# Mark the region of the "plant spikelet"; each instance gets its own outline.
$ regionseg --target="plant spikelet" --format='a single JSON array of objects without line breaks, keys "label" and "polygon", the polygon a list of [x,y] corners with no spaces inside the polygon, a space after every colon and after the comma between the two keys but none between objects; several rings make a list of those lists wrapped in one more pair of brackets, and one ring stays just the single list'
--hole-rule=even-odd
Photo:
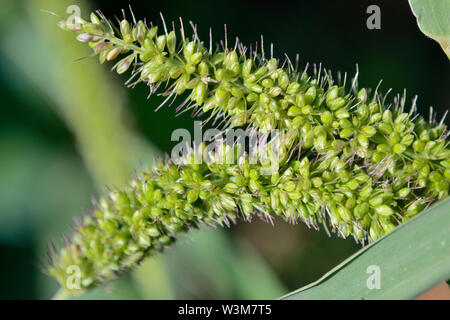
[{"label": "plant spikelet", "polygon": [[[269,174],[260,174],[269,165],[263,161],[251,162],[248,154],[224,143],[208,155],[212,161],[194,162],[198,150],[206,150],[206,145],[186,153],[182,165],[163,160],[153,169],[144,170],[123,190],[111,191],[98,201],[91,214],[83,218],[70,240],[60,251],[56,247],[49,271],[69,294],[76,295],[134,268],[146,257],[161,251],[175,241],[178,235],[204,225],[228,226],[239,218],[250,220],[254,215],[270,222],[276,216],[293,223],[301,221],[315,228],[325,224],[342,237],[352,236],[360,242],[376,240],[435,202],[448,197],[450,181],[450,152],[447,128],[443,122],[427,121],[415,113],[415,100],[409,110],[405,110],[406,96],[397,96],[388,106],[378,90],[358,89],[357,76],[346,86],[345,80],[335,83],[330,72],[315,67],[310,76],[307,69],[299,73],[288,58],[283,63],[272,57],[265,57],[263,47],[259,50],[245,47],[238,40],[233,48],[226,42],[214,50],[201,41],[194,26],[191,38],[186,36],[183,25],[180,32],[166,29],[160,34],[157,26],[149,26],[144,21],[132,22],[123,19],[117,28],[101,14],[91,13],[90,23],[80,19],[79,25],[69,25],[66,20],[59,23],[60,28],[76,32],[78,40],[88,43],[101,62],[116,61],[113,69],[120,74],[132,69],[132,75],[128,83],[131,87],[143,81],[153,93],[165,85],[165,103],[182,94],[187,94],[186,100],[177,110],[208,114],[209,119],[220,119],[224,128],[247,127],[266,134],[277,128],[286,133],[277,152],[268,156],[276,158],[279,166]],[[66,269],[74,264],[81,269],[81,289],[73,289],[68,281],[70,274]],[[234,163],[225,163],[222,158],[229,153],[236,156]]]}]

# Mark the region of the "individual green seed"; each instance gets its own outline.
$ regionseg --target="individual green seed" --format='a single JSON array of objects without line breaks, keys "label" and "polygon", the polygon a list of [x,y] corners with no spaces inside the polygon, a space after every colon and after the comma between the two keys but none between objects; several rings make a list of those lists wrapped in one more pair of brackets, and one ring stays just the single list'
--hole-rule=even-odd
[{"label": "individual green seed", "polygon": [[279,96],[282,92],[281,88],[279,87],[272,87],[269,91],[269,95],[273,97],[275,97]]},{"label": "individual green seed", "polygon": [[382,230],[380,228],[377,224],[376,222],[373,222],[370,227],[369,232],[369,234],[372,240],[374,241],[381,237],[383,234]]},{"label": "individual green seed", "polygon": [[395,229],[395,225],[391,222],[386,222],[388,223],[382,223],[382,227],[385,233],[387,234],[391,232]]},{"label": "individual green seed", "polygon": [[274,83],[273,82],[270,78],[267,78],[265,79],[261,82],[262,86],[266,88],[270,88],[273,87]]},{"label": "individual green seed", "polygon": [[364,149],[368,149],[369,145],[369,140],[366,135],[359,134],[357,137],[359,143]]},{"label": "individual green seed", "polygon": [[394,212],[391,207],[388,206],[383,204],[384,205],[380,205],[375,208],[375,212],[380,215],[385,216],[391,216]]},{"label": "individual green seed", "polygon": [[362,121],[365,121],[369,116],[369,109],[367,105],[365,104],[361,104],[357,109],[358,118]]},{"label": "individual green seed", "polygon": [[201,62],[198,66],[198,71],[200,75],[204,77],[208,75],[209,73],[209,68],[206,62]]},{"label": "individual green seed", "polygon": [[355,208],[355,215],[360,218],[362,218],[368,213],[369,209],[369,205],[365,202],[358,204]]},{"label": "individual green seed", "polygon": [[360,90],[359,91],[357,95],[357,98],[359,102],[364,103],[366,102],[368,97],[367,92],[365,88],[364,88]]},{"label": "individual green seed", "polygon": [[104,31],[100,25],[96,24],[86,23],[88,24],[84,24],[82,28],[84,32],[88,33],[89,34],[102,37],[103,35],[104,37]]},{"label": "individual green seed", "polygon": [[350,115],[350,113],[344,108],[338,110],[334,113],[337,118],[340,119],[348,118]]},{"label": "individual green seed", "polygon": [[327,93],[326,102],[328,107],[331,107],[331,103],[337,98],[339,97],[339,91],[337,86],[333,86],[331,87],[330,87]]},{"label": "individual green seed", "polygon": [[421,140],[418,140],[413,143],[413,148],[415,152],[419,152],[419,153],[424,151],[425,149],[426,142],[425,144],[425,142]]},{"label": "individual green seed", "polygon": [[278,84],[282,90],[286,90],[289,84],[289,79],[288,75],[285,72],[281,73],[281,74],[278,79]]},{"label": "individual green seed", "polygon": [[378,123],[380,120],[382,116],[380,113],[375,113],[370,116],[369,123],[370,124]]},{"label": "individual green seed", "polygon": [[198,200],[199,195],[199,191],[194,189],[188,192],[187,199],[189,203],[193,203]]},{"label": "individual green seed", "polygon": [[286,94],[292,95],[297,94],[300,90],[300,84],[296,82],[291,82],[288,86],[286,92],[288,93]]},{"label": "individual green seed", "polygon": [[259,96],[259,100],[262,104],[267,105],[271,102],[271,98],[265,93],[261,93]]},{"label": "individual green seed", "polygon": [[156,38],[156,45],[157,49],[161,52],[164,51],[166,44],[166,36],[164,35],[162,35]]},{"label": "individual green seed", "polygon": [[136,36],[136,40],[142,45],[144,41],[145,36],[147,32],[147,28],[142,20],[139,20],[136,26],[136,32],[135,30]]},{"label": "individual green seed", "polygon": [[122,20],[120,23],[120,31],[123,37],[125,38],[127,36],[129,37],[131,34],[131,30],[129,22],[126,20]]},{"label": "individual green seed", "polygon": [[323,111],[321,115],[321,122],[325,125],[329,126],[331,125],[333,121],[333,117],[330,111]]},{"label": "individual green seed", "polygon": [[359,184],[357,180],[355,179],[354,179],[350,180],[350,181],[346,183],[346,187],[347,186],[352,190],[356,190],[359,186]]},{"label": "individual green seed", "polygon": [[402,198],[406,198],[411,192],[411,189],[407,187],[400,189],[397,193],[398,196]]},{"label": "individual green seed", "polygon": [[346,102],[344,98],[339,97],[330,102],[330,106],[329,107],[331,111],[337,110],[341,108],[345,105]]},{"label": "individual green seed", "polygon": [[393,152],[397,154],[402,154],[406,149],[406,147],[404,145],[400,144],[395,144],[393,148]]},{"label": "individual green seed", "polygon": [[97,15],[93,12],[90,15],[90,19],[93,24],[100,24],[101,22]]},{"label": "individual green seed", "polygon": [[248,94],[246,98],[247,101],[251,103],[257,101],[259,99],[259,95],[255,93],[251,92],[253,93]]},{"label": "individual green seed", "polygon": [[399,134],[395,132],[391,132],[391,134],[389,136],[389,140],[392,144],[396,144],[400,142],[400,136]]},{"label": "individual green seed", "polygon": [[184,46],[183,50],[183,54],[185,58],[189,60],[193,53],[194,53],[195,49],[195,43],[192,41],[190,42]]},{"label": "individual green seed", "polygon": [[345,119],[340,119],[339,122],[339,126],[344,129],[352,129],[353,127],[352,123],[349,120],[344,118]]},{"label": "individual green seed", "polygon": [[216,90],[215,94],[216,102],[219,104],[221,104],[225,102],[228,98],[228,93],[225,88],[220,87]]},{"label": "individual green seed", "polygon": [[377,195],[379,196],[374,196],[370,198],[369,202],[371,206],[376,206],[374,207],[380,206],[383,202],[383,195]]},{"label": "individual green seed", "polygon": [[371,113],[378,113],[380,111],[380,107],[378,103],[374,101],[373,100],[370,104],[369,102],[369,109]]},{"label": "individual green seed", "polygon": [[391,123],[392,121],[392,114],[391,110],[388,109],[383,112],[382,119],[384,122]]},{"label": "individual green seed", "polygon": [[312,86],[306,91],[304,95],[305,103],[310,105],[311,104],[313,103],[316,98],[317,94],[317,91],[315,86]]},{"label": "individual green seed", "polygon": [[155,27],[150,28],[147,34],[147,38],[150,40],[154,38],[157,34],[158,28],[158,26],[153,26]]},{"label": "individual green seed", "polygon": [[267,67],[263,66],[259,68],[255,71],[254,75],[255,73],[255,75],[258,79],[266,75],[267,71],[268,71]]},{"label": "individual green seed", "polygon": [[311,105],[306,105],[302,107],[301,110],[303,114],[308,115],[312,114],[313,113],[313,109]]},{"label": "individual green seed", "polygon": [[163,75],[164,74],[160,71],[159,71],[149,74],[148,79],[148,83],[155,83],[161,80],[161,79]]},{"label": "individual green seed", "polygon": [[340,216],[344,221],[349,222],[352,220],[352,216],[351,211],[347,208],[343,206],[340,206],[338,210]]},{"label": "individual green seed", "polygon": [[203,104],[204,101],[207,96],[207,86],[205,83],[201,82],[196,86],[196,87],[194,92],[196,97],[196,101],[199,105]]},{"label": "individual green seed", "polygon": [[167,39],[167,47],[170,54],[172,55],[175,53],[176,47],[176,35],[174,31],[172,31],[168,34]]},{"label": "individual green seed", "polygon": [[353,130],[347,128],[340,131],[340,137],[345,139],[348,138],[352,137],[353,135]]},{"label": "individual green seed", "polygon": [[229,66],[230,66],[238,62],[239,59],[237,54],[236,51],[233,50],[228,53],[225,58],[225,64]]},{"label": "individual green seed", "polygon": [[247,59],[244,63],[244,65],[242,69],[242,73],[244,77],[244,80],[249,74],[250,76],[251,72],[253,64],[253,60],[251,59]]},{"label": "individual green seed", "polygon": [[125,58],[119,62],[117,66],[116,71],[118,74],[122,74],[128,70],[131,65],[132,61],[133,60],[129,58],[131,57],[127,57]]},{"label": "individual green seed", "polygon": [[377,150],[384,153],[389,153],[391,150],[391,146],[387,144],[381,144],[377,145]]},{"label": "individual green seed", "polygon": [[193,54],[192,54],[190,58],[190,62],[195,66],[200,63],[201,60],[203,55],[202,54],[201,52],[197,52]]},{"label": "individual green seed", "polygon": [[263,91],[262,87],[256,84],[249,84],[247,87],[252,91],[257,93],[261,93]]},{"label": "individual green seed", "polygon": [[376,129],[372,126],[365,126],[362,130],[363,134],[369,138],[375,135],[376,133]]}]

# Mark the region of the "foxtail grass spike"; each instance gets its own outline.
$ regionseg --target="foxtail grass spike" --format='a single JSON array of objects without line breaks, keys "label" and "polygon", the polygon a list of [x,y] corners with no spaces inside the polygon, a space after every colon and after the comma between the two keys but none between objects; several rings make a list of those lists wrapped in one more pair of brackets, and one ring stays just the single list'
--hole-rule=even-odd
[{"label": "foxtail grass spike", "polygon": [[[189,110],[206,113],[211,120],[221,118],[225,128],[246,127],[265,134],[277,129],[287,133],[276,153],[271,155],[279,165],[271,174],[261,174],[267,164],[262,162],[250,163],[248,154],[237,152],[236,147],[222,144],[217,152],[208,153],[213,162],[195,162],[196,150],[185,154],[183,165],[162,160],[154,169],[143,170],[124,190],[111,191],[98,201],[90,215],[84,217],[66,245],[61,249],[52,249],[49,273],[56,277],[65,291],[72,295],[76,295],[134,268],[146,257],[162,251],[176,240],[180,234],[203,226],[230,225],[240,217],[249,220],[255,216],[271,222],[276,215],[289,222],[302,221],[316,229],[321,223],[329,226],[341,237],[353,236],[359,242],[374,241],[435,202],[448,197],[450,181],[450,153],[447,128],[442,120],[439,124],[431,114],[429,123],[416,113],[416,99],[407,110],[405,95],[396,97],[389,105],[380,92],[358,87],[357,75],[349,82],[346,74],[335,83],[330,72],[319,66],[309,75],[306,68],[300,72],[287,57],[283,63],[274,58],[272,46],[269,60],[265,57],[264,46],[246,47],[236,39],[234,47],[226,40],[213,51],[212,44],[205,47],[192,23],[192,36],[188,36],[182,23],[179,32],[169,30],[164,22],[163,32],[158,34],[158,28],[143,21],[129,21],[124,18],[117,27],[98,12],[91,14],[90,21],[79,20],[79,25],[69,25],[66,19],[59,23],[60,28],[75,32],[79,41],[87,42],[101,61],[116,61],[113,70],[120,74],[132,69],[129,87],[142,82],[148,85],[152,94],[164,87],[165,104],[182,94],[187,95],[186,101],[178,108],[179,113]],[[72,289],[70,266],[77,266],[81,273],[80,289]],[[237,154],[235,163],[224,162],[222,156],[230,153]]]}]

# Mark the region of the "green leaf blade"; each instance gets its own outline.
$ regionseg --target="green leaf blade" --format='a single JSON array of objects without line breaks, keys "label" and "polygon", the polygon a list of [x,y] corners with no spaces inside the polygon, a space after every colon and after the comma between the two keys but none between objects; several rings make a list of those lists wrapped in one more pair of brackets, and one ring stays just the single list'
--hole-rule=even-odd
[{"label": "green leaf blade", "polygon": [[[450,198],[435,205],[399,227],[391,233],[359,251],[315,282],[283,297],[280,299],[413,299],[435,285],[450,278]],[[366,282],[372,273],[367,273],[369,266],[377,266],[381,272],[381,289],[369,289]]]},{"label": "green leaf blade", "polygon": [[424,34],[438,42],[448,57],[450,58],[450,0],[408,0],[414,15],[416,17],[419,28]]}]

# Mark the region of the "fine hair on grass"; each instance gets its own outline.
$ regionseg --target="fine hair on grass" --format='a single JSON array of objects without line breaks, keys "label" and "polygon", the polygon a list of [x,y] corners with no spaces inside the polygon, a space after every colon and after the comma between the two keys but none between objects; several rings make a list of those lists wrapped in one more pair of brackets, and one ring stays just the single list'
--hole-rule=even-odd
[{"label": "fine hair on grass", "polygon": [[[214,47],[212,36],[206,44],[199,39],[196,26],[191,22],[189,35],[180,18],[179,31],[175,23],[167,24],[162,18],[162,28],[147,21],[123,18],[114,23],[98,11],[91,14],[89,22],[79,18],[76,24],[70,24],[66,18],[58,23],[62,29],[73,32],[78,40],[88,44],[101,62],[116,61],[112,69],[121,74],[130,71],[131,76],[126,83],[130,88],[142,82],[150,87],[150,93],[165,96],[164,102],[157,109],[171,103],[180,95],[187,97],[176,109],[177,113],[190,111],[195,115],[206,115],[207,119],[226,131],[235,128],[251,129],[263,134],[278,130],[284,134],[275,149],[267,148],[268,158],[277,162],[277,169],[270,171],[270,161],[251,161],[247,150],[240,150],[236,145],[216,142],[214,152],[204,143],[185,151],[182,163],[174,163],[169,157],[138,173],[124,189],[110,191],[97,201],[90,213],[82,218],[62,248],[51,247],[49,273],[57,278],[64,291],[71,295],[77,295],[133,269],[145,258],[163,250],[174,242],[179,234],[205,226],[229,226],[239,218],[247,220],[258,217],[271,223],[275,215],[291,223],[303,222],[317,229],[322,225],[342,237],[352,236],[358,242],[374,241],[436,202],[448,196],[450,180],[450,152],[447,127],[431,113],[429,122],[416,113],[416,98],[407,106],[406,95],[398,95],[391,101],[377,89],[358,88],[358,73],[350,80],[346,74],[333,79],[331,72],[321,66],[299,69],[298,57],[294,64],[287,56],[281,60],[273,57],[273,47],[268,54],[261,39],[260,45],[246,47],[237,39],[232,45],[227,38]],[[68,285],[67,267],[77,265],[81,273],[81,287],[75,289]],[[237,160],[231,163],[222,160],[231,154]],[[195,161],[206,154],[210,161]]]}]

